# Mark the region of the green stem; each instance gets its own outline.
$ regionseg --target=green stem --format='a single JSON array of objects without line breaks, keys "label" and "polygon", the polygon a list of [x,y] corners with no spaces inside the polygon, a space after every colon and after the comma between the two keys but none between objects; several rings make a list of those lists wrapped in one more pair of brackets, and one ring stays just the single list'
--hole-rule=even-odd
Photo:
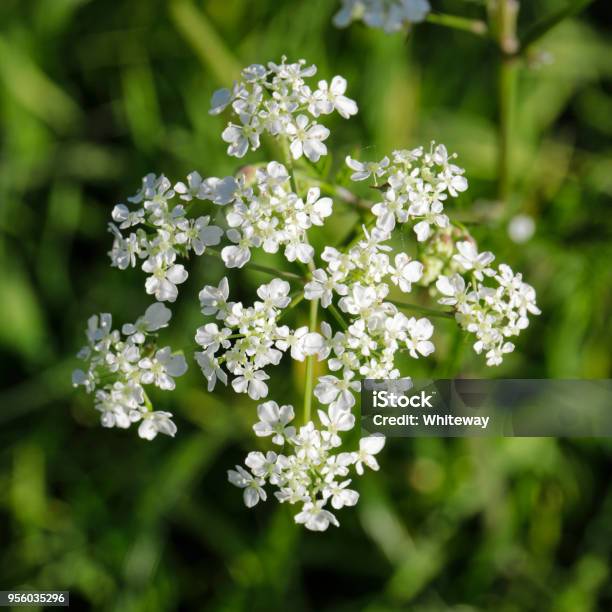
[{"label": "green stem", "polygon": [[[304,423],[308,423],[311,418],[311,413],[314,377],[314,355],[309,355],[306,359],[306,377],[304,393],[304,411]],[[314,332],[317,326],[318,300],[313,300],[310,302],[309,323],[309,331]]]},{"label": "green stem", "polygon": [[284,155],[286,165],[289,171],[290,183],[294,192],[294,193],[298,194],[298,187],[293,164],[293,159],[290,151],[289,142],[286,136],[283,136],[281,139],[282,147]]},{"label": "green stem", "polygon": [[[250,269],[274,276],[282,277],[295,282],[305,283],[307,279],[297,274],[262,265],[249,262],[246,266]],[[219,251],[207,247],[204,253],[205,254],[221,259],[221,255]]]},{"label": "green stem", "polygon": [[305,299],[304,292],[305,291],[300,291],[295,294],[293,298],[289,304],[281,313],[281,317],[288,311],[292,309],[299,304]]},{"label": "green stem", "polygon": [[143,397],[145,405],[149,411],[153,411],[153,406],[151,401],[147,393],[143,389]]},{"label": "green stem", "polygon": [[499,75],[498,92],[499,104],[498,145],[499,149],[498,156],[498,200],[507,205],[511,190],[512,180],[510,159],[512,150],[513,117],[516,83],[516,60],[505,57],[501,61]]},{"label": "green stem", "polygon": [[426,21],[434,24],[471,33],[480,36],[486,36],[488,33],[488,29],[487,25],[484,21],[466,18],[458,16],[440,13],[431,13],[426,17]]},{"label": "green stem", "polygon": [[332,315],[343,329],[346,330],[348,327],[348,325],[341,313],[333,303],[329,304],[328,309]]},{"label": "green stem", "polygon": [[498,104],[499,110],[498,133],[498,200],[507,206],[512,188],[511,158],[513,146],[514,119],[518,62],[516,55],[518,48],[518,40],[516,34],[518,4],[517,0],[499,0],[496,4],[495,18],[497,23],[497,37],[500,53],[500,61],[498,81]]}]

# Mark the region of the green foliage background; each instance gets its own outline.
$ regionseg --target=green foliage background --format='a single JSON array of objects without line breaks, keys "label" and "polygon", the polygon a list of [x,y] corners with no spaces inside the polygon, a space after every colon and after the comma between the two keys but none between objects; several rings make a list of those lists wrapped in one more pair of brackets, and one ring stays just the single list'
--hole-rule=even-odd
[{"label": "green foliage background", "polygon": [[[378,159],[391,149],[440,140],[457,153],[472,185],[457,206],[486,220],[476,231],[480,241],[534,284],[543,313],[519,339],[517,350],[500,369],[488,370],[469,348],[453,352],[452,324],[438,331],[436,357],[406,374],[520,377],[606,378],[610,375],[612,135],[612,43],[602,1],[556,27],[535,47],[551,60],[520,67],[511,162],[513,181],[508,205],[496,204],[497,114],[497,51],[486,39],[431,24],[419,25],[407,39],[356,26],[338,32],[330,23],[337,4],[330,0],[175,0],[4,0],[0,5],[0,341],[3,385],[0,394],[0,588],[70,589],[76,609],[127,610],[501,610],[612,610],[610,441],[537,439],[391,440],[381,458],[382,470],[360,480],[360,505],[341,513],[342,528],[318,536],[294,527],[289,510],[272,502],[247,512],[239,492],[226,482],[225,471],[260,443],[250,433],[255,403],[225,392],[207,393],[194,363],[175,393],[155,396],[158,408],[174,411],[180,432],[174,440],[139,441],[134,431],[101,430],[90,397],[69,387],[86,319],[92,312],[111,311],[117,322],[133,321],[149,303],[141,270],[121,272],[108,267],[106,225],[112,206],[134,192],[146,172],[165,173],[175,181],[194,169],[221,177],[238,169],[220,139],[224,118],[207,115],[211,91],[230,82],[239,66],[300,56],[318,65],[321,78],[344,74],[361,113],[349,122],[335,120],[329,142],[335,174],[347,152]],[[172,329],[164,336],[175,346],[189,346],[199,321],[197,290],[223,273],[217,261],[203,257],[193,263],[188,283],[182,286]],[[534,216],[538,227],[533,239],[519,248],[506,237],[507,220],[520,211]],[[304,371],[277,369],[271,397],[285,401],[299,397]],[[565,5],[561,0],[523,3],[518,32]],[[431,1],[437,10],[478,18],[486,14],[480,1]],[[244,269],[229,280],[248,302],[262,274]],[[339,204],[340,214],[320,240],[328,242],[357,218]],[[259,161],[274,153],[264,148],[246,160]]]}]

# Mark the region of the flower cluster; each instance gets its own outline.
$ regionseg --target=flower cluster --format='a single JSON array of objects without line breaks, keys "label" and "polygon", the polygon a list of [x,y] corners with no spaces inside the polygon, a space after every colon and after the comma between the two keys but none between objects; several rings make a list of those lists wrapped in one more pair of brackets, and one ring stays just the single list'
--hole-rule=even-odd
[{"label": "flower cluster", "polygon": [[389,255],[390,246],[385,243],[391,236],[377,227],[370,233],[363,227],[363,237],[343,253],[332,247],[325,247],[321,258],[327,263],[326,268],[317,268],[312,275],[313,279],[305,287],[305,297],[310,300],[320,299],[322,307],[330,307],[335,293],[338,298],[338,308],[350,319],[346,329],[326,338],[328,351],[334,354],[328,361],[329,370],[339,373],[320,377],[314,394],[321,403],[348,409],[355,403],[354,393],[360,390],[358,378],[395,379],[401,375],[394,362],[397,352],[405,349],[414,358],[431,354],[435,350],[432,342],[433,326],[428,319],[408,317],[387,299],[393,284],[407,294],[422,275],[423,265],[403,253],[396,254],[393,260]]},{"label": "flower cluster", "polygon": [[[466,282],[462,275],[456,272],[450,276],[441,275],[435,284],[442,297],[438,300],[440,304],[454,307],[457,321],[462,328],[476,335],[474,349],[478,354],[485,352],[487,366],[496,366],[502,363],[504,354],[512,352],[515,347],[507,338],[519,335],[529,324],[528,313],[537,315],[541,312],[536,303],[536,295],[533,286],[523,282],[521,273],[515,274],[508,265],[502,264],[495,270],[489,266],[494,261],[494,255],[490,252],[479,253],[472,242],[464,241],[456,244],[458,253],[453,256],[453,260],[461,272],[471,274],[471,281]],[[487,286],[484,282],[485,278],[495,281],[496,286]]]},{"label": "flower cluster", "polygon": [[[464,226],[452,222],[444,206],[468,187],[464,172],[442,144],[397,151],[379,161],[368,162],[347,158],[353,181],[371,180],[379,196],[371,207],[372,219],[349,235],[350,242],[327,246],[318,254],[309,242],[308,229],[323,225],[334,209],[331,197],[322,197],[321,190],[336,194],[351,193],[310,177],[311,167],[303,162],[297,175],[290,162],[303,156],[314,163],[325,153],[329,130],[316,120],[335,111],[346,119],[357,112],[357,105],[345,96],[346,81],[339,75],[313,89],[306,83],[317,71],[303,60],[289,64],[284,57],[280,64],[251,65],[231,90],[219,90],[213,97],[213,115],[230,106],[240,123],[230,123],[222,134],[230,155],[241,157],[258,147],[262,132],[281,139],[287,153],[285,166],[277,161],[255,165],[255,172],[241,171],[234,177],[204,179],[197,171],[173,186],[165,176],[146,175],[139,193],[113,209],[111,262],[117,268],[135,267],[138,260],[149,276],[144,287],[157,299],[135,323],[113,331],[110,313],[89,318],[86,346],[79,355],[89,366],[73,373],[73,382],[94,395],[103,426],[126,428],[139,421],[139,436],[151,440],[160,432],[173,436],[176,429],[169,412],[154,411],[144,387],[151,384],[165,390],[174,390],[174,379],[188,369],[184,356],[157,346],[157,332],[168,325],[172,313],[161,301],[174,302],[188,273],[180,258],[205,254],[220,258],[228,270],[248,265],[254,251],[283,252],[285,260],[309,265],[306,275],[258,266],[258,271],[271,273],[273,280],[257,288],[257,300],[250,306],[231,301],[228,279],[204,287],[199,294],[201,312],[209,318],[195,332],[196,358],[212,393],[218,381],[255,401],[268,397],[268,366],[278,365],[284,355],[307,363],[303,423],[294,426],[294,408],[269,401],[259,405],[255,435],[270,438],[283,452],[249,452],[244,465],[229,471],[230,482],[244,489],[244,501],[249,508],[267,497],[265,486],[272,486],[279,501],[301,505],[294,520],[317,532],[339,523],[332,511],[357,503],[359,493],[349,488],[352,470],[361,476],[365,466],[378,470],[375,456],[384,446],[384,437],[375,435],[360,439],[358,451],[343,451],[340,434],[355,428],[353,409],[362,379],[410,380],[395,362],[401,352],[415,359],[432,355],[434,326],[428,318],[403,313],[422,312],[424,307],[395,300],[394,295],[411,293],[416,285],[453,310],[459,327],[476,336],[475,351],[485,353],[487,365],[498,365],[514,347],[510,339],[528,326],[528,314],[539,314],[534,289],[504,263],[493,269],[494,254],[480,251]],[[368,24],[396,30],[407,21],[421,20],[430,6],[424,0],[344,0],[341,21],[362,17]],[[303,299],[310,301],[310,325],[292,329],[280,319]],[[415,232],[416,258],[392,247],[395,232],[405,224]],[[223,229],[209,222],[215,206],[223,207]],[[337,322],[334,328],[324,320],[317,326],[319,306]],[[208,215],[195,216],[195,200],[207,201]],[[314,358],[327,362],[325,371],[315,380]],[[312,396],[321,404],[316,422],[310,419]],[[297,281],[293,294],[285,278]],[[452,316],[449,310],[432,314]]]},{"label": "flower cluster", "polygon": [[260,136],[264,132],[287,141],[293,158],[298,159],[303,156],[316,163],[328,151],[324,141],[329,137],[329,129],[316,122],[321,115],[328,115],[335,111],[346,119],[357,113],[357,103],[345,96],[347,81],[336,75],[329,84],[325,79],[318,82],[318,87],[313,90],[305,81],[316,74],[316,65],[307,66],[305,60],[287,64],[284,56],[280,64],[269,62],[266,66],[259,64],[252,65],[241,71],[242,80],[234,84],[232,90],[222,89],[215,92],[211,102],[210,114],[219,114],[230,105],[239,123],[229,123],[222,134],[222,138],[228,145],[227,154],[242,158],[250,150],[257,150],[260,145]]},{"label": "flower cluster", "polygon": [[387,156],[379,162],[360,162],[347,156],[346,163],[355,172],[350,176],[353,181],[365,180],[373,176],[375,182],[383,181],[381,192],[383,200],[372,207],[372,212],[377,218],[377,227],[386,232],[392,231],[397,223],[415,222],[413,229],[419,242],[427,240],[432,234],[432,228],[446,228],[449,224],[449,218],[444,212],[444,201],[450,196],[454,197],[467,189],[468,183],[464,176],[464,170],[453,163],[454,155],[449,155],[444,145],[432,143],[428,152],[422,146],[411,150],[397,150],[392,152],[391,161]]},{"label": "flower cluster", "polygon": [[306,231],[314,225],[322,226],[325,218],[332,214],[332,200],[328,197],[320,197],[320,189],[314,186],[308,190],[305,201],[291,190],[289,174],[285,166],[277,162],[269,162],[265,168],[256,169],[256,188],[246,187],[243,176],[235,193],[232,205],[227,209],[226,218],[230,228],[227,232],[227,237],[235,244],[222,248],[222,258],[228,268],[242,267],[250,260],[252,247],[261,247],[265,252],[276,253],[282,244],[286,259],[292,262],[297,260],[306,263],[312,261],[314,249],[308,242]]},{"label": "flower cluster", "polygon": [[351,466],[359,476],[364,473],[364,466],[377,471],[379,466],[375,456],[384,447],[385,437],[378,434],[360,439],[358,451],[340,453],[336,450],[342,443],[339,433],[354,429],[355,417],[348,409],[331,405],[327,412],[319,410],[320,429],[311,420],[297,430],[290,424],[294,418],[294,411],[291,405],[279,406],[275,401],[269,401],[258,406],[258,421],[253,428],[256,435],[262,437],[272,436],[272,442],[281,447],[284,452],[250,452],[245,459],[245,467],[237,466],[228,472],[228,478],[231,483],[243,489],[243,498],[246,506],[251,507],[267,499],[266,485],[276,487],[275,495],[280,503],[300,504],[301,510],[295,514],[294,521],[312,531],[325,531],[330,525],[339,526],[336,516],[327,508],[328,504],[335,510],[356,505],[359,497],[358,492],[349,488],[351,481],[349,477]]},{"label": "flower cluster", "polygon": [[161,303],[155,303],[148,308],[143,316],[134,323],[124,325],[121,332],[112,329],[112,316],[107,313],[91,316],[86,333],[88,343],[79,353],[79,357],[88,362],[87,372],[79,368],[73,372],[72,380],[75,386],[83,385],[87,392],[95,394],[95,408],[101,412],[101,424],[105,427],[129,428],[132,423],[140,422],[138,433],[140,437],[149,440],[154,439],[158,432],[173,436],[176,432],[176,425],[171,421],[172,413],[152,410],[143,385],[154,385],[163,390],[173,390],[175,386],[174,378],[186,373],[187,366],[184,356],[180,354],[173,354],[170,347],[157,349],[154,342],[147,342],[153,333],[167,326],[172,312]]},{"label": "flower cluster", "polygon": [[257,400],[267,396],[268,388],[265,382],[269,377],[264,368],[269,365],[278,365],[284,352],[289,351],[293,359],[303,361],[306,356],[321,353],[324,346],[323,337],[315,332],[309,332],[306,326],[293,330],[277,323],[282,310],[290,304],[289,283],[278,278],[258,288],[257,294],[262,301],[256,301],[252,307],[246,307],[240,302],[228,302],[229,288],[227,279],[223,278],[218,287],[206,286],[200,293],[200,304],[205,315],[213,315],[224,324],[220,329],[217,323],[208,323],[197,330],[195,340],[204,350],[196,354],[196,359],[208,382],[209,391],[213,390],[218,380],[227,385],[227,375],[222,365],[233,375],[232,386],[235,392],[248,394],[252,399]]},{"label": "flower cluster", "polygon": [[[123,269],[136,266],[137,259],[143,259],[142,270],[150,274],[145,283],[146,293],[155,295],[156,300],[174,302],[178,294],[177,286],[187,280],[188,274],[184,266],[176,262],[178,256],[186,257],[191,250],[197,255],[203,254],[207,246],[218,245],[223,234],[223,229],[210,224],[210,216],[187,218],[186,205],[194,198],[212,201],[220,206],[232,200],[236,185],[232,176],[222,180],[214,177],[205,180],[196,172],[189,174],[187,184],[180,182],[173,187],[167,177],[150,174],[143,178],[141,190],[127,201],[136,206],[129,207],[124,204],[117,204],[112,211],[113,222],[109,223],[109,229],[115,239],[109,255],[113,266]],[[125,236],[120,230],[136,229]]]},{"label": "flower cluster", "polygon": [[422,22],[430,11],[430,5],[428,0],[341,0],[342,7],[334,17],[333,22],[338,27],[345,27],[355,20],[361,20],[369,27],[382,29],[387,33],[392,33],[402,31],[411,23]]},{"label": "flower cluster", "polygon": [[[363,162],[347,157],[346,164],[354,171],[350,179],[357,181],[372,179],[384,198],[372,206],[372,212],[376,217],[376,229],[372,232],[387,237],[399,224],[414,223],[413,228],[419,243],[427,243],[422,255],[425,265],[418,263],[419,274],[415,276],[417,261],[404,264],[412,267],[411,281],[427,286],[435,282],[438,291],[444,295],[439,304],[455,307],[457,321],[461,327],[478,337],[473,349],[479,354],[485,351],[487,366],[501,365],[504,354],[514,351],[514,344],[506,339],[517,335],[529,325],[527,313],[540,314],[535,302],[535,289],[522,282],[521,275],[514,276],[509,267],[502,263],[496,273],[490,266],[495,258],[492,252],[478,252],[476,242],[465,230],[454,226],[444,210],[444,201],[468,189],[468,183],[464,176],[465,171],[454,163],[457,154],[450,155],[445,146],[432,142],[428,152],[421,148],[397,151],[377,162]],[[427,319],[422,319],[418,336],[427,342],[433,329]],[[486,277],[497,280],[498,288],[487,287],[482,282]],[[471,275],[471,283],[466,281],[458,272]],[[455,233],[468,239],[454,241]],[[413,348],[410,352],[414,357],[419,349]],[[389,376],[370,376],[370,378],[393,378]],[[347,298],[343,298],[338,305],[342,308]],[[336,274],[333,282],[340,282]]]}]

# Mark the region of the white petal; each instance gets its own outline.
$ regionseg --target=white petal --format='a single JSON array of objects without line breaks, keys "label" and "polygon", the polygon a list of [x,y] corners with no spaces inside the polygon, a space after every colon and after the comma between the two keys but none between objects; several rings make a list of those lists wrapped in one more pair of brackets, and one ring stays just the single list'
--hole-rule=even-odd
[{"label": "white petal", "polygon": [[147,331],[155,331],[167,326],[172,316],[172,311],[163,304],[158,302],[148,307],[144,314],[144,318],[147,324]]},{"label": "white petal", "polygon": [[231,101],[232,95],[230,90],[226,88],[217,90],[213,94],[211,101],[211,108],[208,112],[212,115],[216,115],[222,112],[227,106]]},{"label": "white petal", "polygon": [[370,455],[374,455],[381,451],[385,444],[386,438],[382,435],[378,435],[374,435],[362,438],[359,445],[361,451],[364,451]]},{"label": "white petal", "polygon": [[184,282],[187,278],[188,274],[183,265],[179,264],[175,264],[169,268],[166,274],[167,279],[171,282],[175,284],[180,284]]}]

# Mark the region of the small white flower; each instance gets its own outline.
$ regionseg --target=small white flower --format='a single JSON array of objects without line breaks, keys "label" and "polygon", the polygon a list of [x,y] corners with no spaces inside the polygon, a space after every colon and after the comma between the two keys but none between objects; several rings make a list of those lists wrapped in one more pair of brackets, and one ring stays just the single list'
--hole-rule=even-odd
[{"label": "small white flower", "polygon": [[272,480],[276,480],[280,470],[277,461],[278,455],[272,451],[268,451],[265,455],[261,452],[250,452],[245,459],[245,465],[250,468],[254,476],[258,477],[269,478]]},{"label": "small white flower", "polygon": [[227,277],[223,277],[219,283],[218,287],[207,285],[200,291],[199,296],[202,314],[209,315],[213,314],[220,315],[218,318],[224,318],[226,312],[228,307],[227,300],[229,296],[229,286]]},{"label": "small white flower", "polygon": [[112,328],[112,315],[109,313],[103,313],[99,315],[93,315],[88,319],[86,335],[89,342],[93,345],[100,346],[102,345],[107,346],[112,340],[113,333]]},{"label": "small white flower", "polygon": [[494,254],[489,251],[478,253],[476,246],[472,242],[466,241],[455,243],[459,253],[454,255],[453,259],[462,267],[463,271],[472,271],[475,277],[482,282],[483,274],[490,276],[494,275],[494,271],[488,265],[495,259]]},{"label": "small white flower", "polygon": [[450,277],[444,276],[440,276],[436,282],[436,287],[445,297],[438,300],[439,304],[459,307],[465,303],[467,299],[467,294],[465,280],[459,274],[455,273]]},{"label": "small white flower", "polygon": [[324,80],[318,82],[318,88],[313,95],[313,100],[309,106],[309,111],[313,116],[318,117],[320,113],[327,114],[331,113],[335,109],[343,118],[348,119],[359,111],[356,102],[344,95],[347,88],[347,80],[340,76],[335,76],[332,80],[330,85]]},{"label": "small white flower", "polygon": [[345,371],[342,380],[332,375],[326,375],[319,377],[314,393],[318,400],[323,404],[334,404],[338,409],[349,410],[355,403],[355,398],[354,393],[360,391],[360,385],[359,381],[353,381],[354,373],[349,371]]},{"label": "small white flower", "polygon": [[236,466],[236,470],[228,470],[228,479],[230,483],[240,488],[244,489],[243,498],[246,507],[250,508],[255,506],[260,500],[264,502],[267,498],[266,491],[262,488],[265,483],[264,479],[256,477],[248,472],[240,466]]},{"label": "small white flower", "polygon": [[368,179],[370,176],[374,176],[374,179],[384,176],[387,172],[390,161],[388,157],[384,157],[380,162],[361,162],[352,158],[348,155],[345,160],[348,167],[354,171],[350,178],[354,181],[360,181]]},{"label": "small white flower", "polygon": [[264,380],[268,380],[269,376],[264,372],[260,370],[254,370],[251,366],[243,367],[239,366],[235,368],[234,373],[237,377],[232,380],[232,388],[238,393],[246,393],[254,400],[258,400],[268,395],[268,387]]},{"label": "small white flower", "polygon": [[503,360],[503,355],[512,352],[515,348],[513,343],[509,342],[500,343],[495,346],[486,353],[486,362],[488,366],[496,366],[501,364]]},{"label": "small white flower", "polygon": [[249,147],[253,150],[259,149],[260,139],[262,128],[257,117],[250,116],[246,114],[241,114],[240,118],[242,125],[239,125],[230,123],[226,129],[222,132],[222,139],[229,144],[227,151],[228,155],[243,158],[249,149]]},{"label": "small white flower", "polygon": [[345,295],[348,290],[346,285],[338,281],[340,275],[336,273],[329,275],[324,270],[319,268],[312,272],[312,280],[305,285],[304,290],[305,298],[308,300],[320,299],[322,308],[327,308],[332,302],[334,291],[340,295]]},{"label": "small white flower", "polygon": [[187,364],[185,358],[182,354],[172,354],[171,347],[165,347],[156,351],[154,357],[147,357],[139,361],[138,365],[141,369],[141,382],[144,384],[154,384],[161,389],[169,390],[173,390],[175,387],[174,377],[178,377],[184,374],[187,370]]},{"label": "small white flower", "polygon": [[156,203],[164,202],[174,196],[174,192],[171,188],[172,186],[169,180],[163,174],[158,177],[155,174],[151,173],[143,177],[141,188],[134,196],[128,198],[129,202],[136,204],[143,202]]},{"label": "small white flower", "polygon": [[254,244],[247,238],[242,236],[237,230],[232,228],[226,232],[227,236],[232,242],[237,243],[233,246],[227,246],[222,249],[221,254],[223,260],[228,268],[242,268],[251,258],[250,247]]},{"label": "small white flower", "polygon": [[257,437],[262,437],[273,436],[272,441],[274,444],[283,445],[286,439],[292,438],[295,434],[295,427],[287,425],[295,418],[293,407],[290,405],[279,406],[275,401],[269,401],[258,405],[257,410],[259,421],[252,427]]},{"label": "small white flower", "polygon": [[290,150],[293,158],[298,159],[304,154],[311,162],[316,163],[322,155],[327,155],[327,147],[323,142],[329,135],[329,130],[323,126],[315,123],[309,126],[309,121],[307,115],[299,114],[293,123],[287,124],[286,131],[291,139]]},{"label": "small white flower", "polygon": [[210,216],[200,217],[191,223],[188,232],[189,242],[197,256],[204,254],[206,246],[213,246],[219,244],[223,235],[223,230],[217,226],[209,225]]},{"label": "small white flower", "polygon": [[537,315],[541,314],[541,310],[536,306],[536,293],[534,288],[529,284],[522,282],[518,289],[512,294],[511,299],[512,304],[518,311],[521,317],[526,317],[527,312]]},{"label": "small white flower", "polygon": [[313,187],[308,190],[305,206],[305,211],[313,225],[322,226],[324,223],[324,219],[332,214],[333,203],[331,198],[327,197],[320,198],[320,189],[316,187]]},{"label": "small white flower", "polygon": [[448,217],[444,214],[442,214],[443,207],[440,202],[434,202],[431,206],[431,212],[426,214],[426,219],[415,224],[414,231],[417,236],[417,240],[420,242],[427,240],[432,234],[431,224],[433,224],[441,228],[448,227],[449,221]]},{"label": "small white flower", "polygon": [[114,373],[121,372],[130,375],[136,370],[135,363],[139,361],[140,357],[140,347],[134,344],[128,343],[116,344],[115,351],[106,353],[105,361],[109,371]]},{"label": "small white flower", "polygon": [[312,261],[314,254],[314,249],[311,245],[304,243],[299,240],[291,240],[287,245],[285,251],[285,256],[287,260],[292,262],[297,260],[303,263],[308,263]]},{"label": "small white flower", "polygon": [[215,204],[221,206],[228,204],[234,200],[238,187],[238,182],[233,176],[227,176],[222,179],[215,177],[210,177],[203,181],[196,196],[198,199],[209,200]]},{"label": "small white flower", "polygon": [[175,264],[168,266],[160,254],[150,258],[143,263],[142,268],[144,271],[153,274],[146,281],[145,286],[147,294],[154,294],[157,300],[174,302],[178,295],[177,285],[182,283],[187,279],[188,275],[183,265],[179,264]]},{"label": "small white flower", "polygon": [[167,327],[172,315],[172,311],[160,302],[156,302],[147,308],[144,315],[138,319],[135,324],[125,324],[122,328],[122,333],[127,336],[131,336],[134,343],[142,344],[145,340],[145,335],[161,329]]},{"label": "small white flower", "polygon": [[145,413],[138,429],[138,436],[147,440],[153,440],[159,432],[174,438],[177,428],[171,419],[173,415],[171,413],[162,411],[154,411],[156,412]]},{"label": "small white flower", "polygon": [[331,405],[327,413],[322,410],[317,411],[322,425],[327,429],[322,434],[324,440],[328,442],[333,447],[340,446],[341,442],[338,432],[351,430],[355,424],[355,417],[350,411],[340,407],[336,404]]},{"label": "small white flower", "polygon": [[203,179],[201,175],[196,171],[192,171],[187,177],[187,184],[179,182],[174,186],[174,190],[183,201],[191,201],[194,197],[198,197],[202,189]]},{"label": "small white flower", "polygon": [[396,227],[396,221],[403,223],[407,220],[408,214],[405,209],[405,205],[407,198],[405,195],[398,195],[394,188],[390,188],[385,192],[383,201],[377,203],[372,206],[372,212],[377,218],[377,228],[385,232],[390,233]]},{"label": "small white flower", "polygon": [[325,340],[318,332],[309,332],[307,325],[297,329],[291,334],[288,335],[284,340],[291,349],[291,358],[298,361],[303,361],[307,356],[320,354],[325,349]]},{"label": "small white flower", "polygon": [[207,388],[209,392],[213,391],[216,385],[217,380],[221,381],[222,384],[227,385],[227,375],[223,369],[222,369],[218,359],[209,351],[202,352],[196,352],[195,355],[196,360],[208,382]]},{"label": "small white flower", "polygon": [[458,193],[468,189],[468,183],[466,179],[463,175],[463,169],[448,161],[456,156],[449,155],[445,146],[439,143],[435,149],[432,156],[434,162],[439,165],[442,166],[443,170],[439,177],[441,180],[440,185],[446,188],[453,197],[457,197]]},{"label": "small white flower", "polygon": [[291,299],[289,296],[290,286],[288,282],[278,278],[274,278],[270,283],[260,286],[257,291],[257,295],[263,300],[264,305],[267,309],[272,307],[277,308],[284,308],[289,305]]},{"label": "small white flower", "polygon": [[111,265],[123,270],[129,267],[135,267],[137,258],[142,256],[143,250],[140,237],[135,233],[131,233],[125,240],[115,225],[109,222],[109,231],[113,234],[114,239],[111,251],[108,253],[111,260]]},{"label": "small white flower", "polygon": [[395,256],[395,266],[390,279],[404,292],[411,292],[411,284],[419,281],[423,274],[423,264],[417,261],[412,260],[406,253],[401,253]]},{"label": "small white flower", "polygon": [[308,462],[317,463],[322,461],[324,454],[324,449],[320,433],[315,427],[313,422],[309,421],[307,424],[301,427],[292,442],[297,448],[296,456],[302,462]]},{"label": "small white flower", "polygon": [[114,221],[119,223],[119,229],[125,229],[143,223],[145,215],[145,212],[142,208],[131,212],[125,204],[118,204],[113,209],[111,215]]},{"label": "small white flower", "polygon": [[102,390],[97,390],[95,398],[95,409],[101,413],[100,420],[102,427],[109,428],[117,427],[123,429],[127,429],[132,423],[128,409],[116,401],[113,394]]},{"label": "small white flower", "polygon": [[276,192],[281,188],[283,188],[287,186],[290,180],[289,174],[285,166],[273,160],[266,165],[265,170],[260,167],[257,171],[257,183],[262,186],[271,191]]},{"label": "small white flower", "polygon": [[432,323],[428,319],[424,318],[417,319],[413,318],[408,319],[407,336],[406,344],[412,357],[417,359],[419,353],[425,357],[431,354],[436,349],[430,339],[434,330]]},{"label": "small white flower", "polygon": [[379,465],[374,455],[378,454],[384,447],[387,438],[380,434],[375,434],[370,436],[362,438],[359,443],[359,451],[356,453],[355,468],[359,475],[363,475],[364,471],[363,467],[364,465],[375,471],[379,470]]},{"label": "small white flower", "polygon": [[81,368],[73,370],[71,377],[72,385],[75,387],[83,385],[86,388],[87,392],[91,392],[95,386],[95,381],[92,375],[83,371]]},{"label": "small white flower", "polygon": [[326,501],[322,500],[314,503],[310,502],[305,503],[301,512],[294,517],[297,524],[304,524],[307,529],[314,531],[325,531],[330,525],[339,526],[337,519],[332,513],[323,508]]},{"label": "small white flower", "polygon": [[227,338],[231,335],[231,330],[227,328],[219,329],[216,323],[209,323],[198,328],[196,332],[195,339],[196,343],[212,353],[217,352],[221,346],[224,348],[228,348],[231,344]]},{"label": "small white flower", "polygon": [[378,297],[376,290],[370,286],[364,286],[359,283],[355,283],[350,288],[347,296],[340,298],[339,305],[342,310],[348,313],[355,315],[365,312],[377,301]]},{"label": "small white flower", "polygon": [[339,510],[344,507],[356,506],[359,498],[359,492],[347,488],[351,482],[350,478],[340,483],[333,482],[324,489],[324,499],[331,498],[331,504],[334,509]]}]

